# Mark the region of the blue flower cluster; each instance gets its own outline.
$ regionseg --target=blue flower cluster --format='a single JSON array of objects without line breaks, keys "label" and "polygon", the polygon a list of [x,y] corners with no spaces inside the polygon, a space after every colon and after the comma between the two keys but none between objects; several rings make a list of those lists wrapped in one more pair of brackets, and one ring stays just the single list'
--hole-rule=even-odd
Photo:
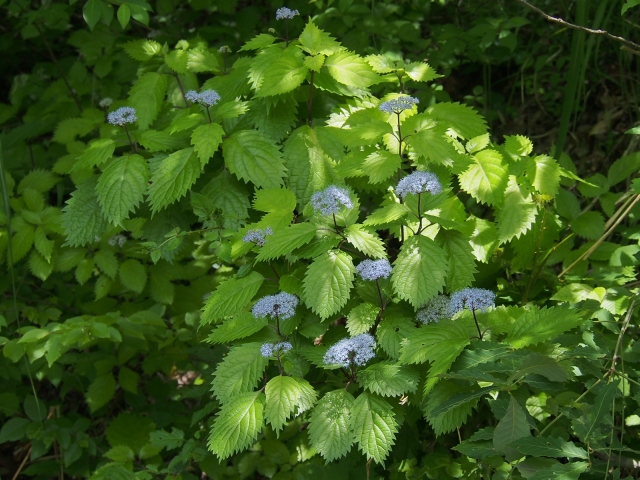
[{"label": "blue flower cluster", "polygon": [[198,103],[207,107],[210,107],[218,103],[221,98],[219,94],[214,90],[205,90],[199,93],[194,90],[189,90],[185,95],[186,99],[193,103]]},{"label": "blue flower cluster", "polygon": [[388,278],[392,271],[391,265],[387,259],[373,260],[368,260],[368,259],[359,263],[356,269],[360,275],[365,280],[376,280],[380,278]]},{"label": "blue flower cluster", "polygon": [[121,107],[114,111],[110,112],[107,116],[107,122],[113,125],[121,126],[125,124],[137,122],[136,110],[132,107]]},{"label": "blue flower cluster", "polygon": [[425,304],[416,314],[416,319],[424,324],[433,323],[438,323],[441,319],[450,318],[449,309],[450,299],[445,295],[439,295]]},{"label": "blue flower cluster", "polygon": [[375,357],[375,350],[376,344],[373,336],[367,333],[365,333],[350,338],[346,338],[341,340],[329,348],[325,354],[323,360],[324,364],[329,365],[339,365],[347,369],[352,364],[362,366]]},{"label": "blue flower cluster", "polygon": [[398,98],[381,103],[378,110],[391,114],[400,114],[402,111],[410,109],[415,105],[419,103],[419,101],[417,98],[409,96],[400,96]]},{"label": "blue flower cluster", "polygon": [[286,7],[282,7],[277,9],[276,14],[276,20],[287,19],[292,19],[296,16],[300,14],[298,10],[292,10]]},{"label": "blue flower cluster", "polygon": [[396,188],[396,193],[400,198],[404,198],[408,193],[418,194],[427,192],[434,195],[440,193],[442,190],[442,186],[436,175],[430,172],[420,171],[415,171],[400,180]]},{"label": "blue flower cluster", "polygon": [[248,231],[245,235],[242,240],[246,243],[251,242],[255,243],[256,245],[263,246],[266,240],[266,236],[273,234],[273,231],[269,225],[264,230],[258,229],[252,229]]},{"label": "blue flower cluster", "polygon": [[253,306],[252,313],[255,318],[263,318],[268,316],[271,318],[276,318],[276,316],[281,320],[285,320],[294,316],[296,307],[298,306],[299,300],[297,296],[285,292],[281,292],[277,294],[266,296],[257,301]]},{"label": "blue flower cluster", "polygon": [[314,210],[325,215],[337,214],[343,206],[349,209],[353,208],[353,204],[346,189],[331,185],[325,189],[314,193],[311,198],[310,202]]},{"label": "blue flower cluster", "polygon": [[284,341],[285,342],[269,343],[265,343],[260,347],[261,354],[264,358],[268,358],[274,356],[278,356],[282,355],[286,353],[292,349],[292,344],[288,342]]},{"label": "blue flower cluster", "polygon": [[466,288],[451,295],[449,306],[449,315],[452,316],[456,313],[464,309],[484,311],[491,307],[495,307],[495,293],[489,290],[480,288]]}]

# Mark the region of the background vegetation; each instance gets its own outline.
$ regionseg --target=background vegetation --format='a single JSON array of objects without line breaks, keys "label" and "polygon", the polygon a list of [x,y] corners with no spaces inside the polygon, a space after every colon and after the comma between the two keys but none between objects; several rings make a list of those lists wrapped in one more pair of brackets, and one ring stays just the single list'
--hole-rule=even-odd
[{"label": "background vegetation", "polygon": [[[78,2],[3,0],[0,43],[3,67],[0,113],[1,209],[0,342],[0,477],[5,478],[183,478],[611,478],[637,477],[640,451],[638,317],[636,313],[640,158],[636,130],[639,97],[637,33],[640,11],[634,0],[522,1],[293,1],[285,6],[301,12],[287,24],[274,18],[280,2],[96,0]],[[282,366],[258,355],[260,344],[280,338],[250,315],[253,301],[281,290],[298,295],[302,303],[283,335],[295,346]],[[487,336],[478,342],[473,311],[427,326],[416,321],[415,311],[439,292],[450,294],[471,285],[496,292],[496,308],[476,315]],[[376,335],[378,357],[349,380],[322,363],[325,350],[341,338],[368,331]],[[436,172],[445,192],[422,205],[395,197],[396,171],[408,174],[416,169]],[[332,183],[347,187],[356,208],[334,220],[313,213],[309,196]],[[380,293],[354,273],[363,256],[391,260],[395,271]],[[402,120],[406,148],[397,155],[400,115],[383,118],[377,106],[402,91],[421,100]],[[137,107],[138,121],[129,131],[106,123],[106,114],[124,105]],[[223,98],[211,111],[185,101],[184,91],[214,88]],[[252,248],[241,240],[248,229],[272,226],[279,243]],[[257,420],[235,436],[219,437],[225,426],[241,425],[239,401],[251,399],[246,408]],[[357,72],[310,63],[351,51]],[[548,21],[530,5],[551,16],[627,39],[627,43]],[[285,69],[267,70],[285,50]],[[311,284],[311,280],[342,277],[338,284]],[[264,154],[237,152],[251,143]],[[414,246],[422,257],[408,259]]]}]

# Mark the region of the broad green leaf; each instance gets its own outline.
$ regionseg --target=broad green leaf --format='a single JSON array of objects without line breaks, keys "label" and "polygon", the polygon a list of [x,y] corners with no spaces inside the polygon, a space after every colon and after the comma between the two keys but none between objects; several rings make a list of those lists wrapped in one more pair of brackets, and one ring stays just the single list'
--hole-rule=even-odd
[{"label": "broad green leaf", "polygon": [[296,197],[290,190],[284,187],[269,189],[263,189],[255,191],[255,196],[253,204],[254,209],[263,212],[272,212],[280,210],[291,211],[295,210],[296,204]]},{"label": "broad green leaf", "polygon": [[504,196],[504,203],[498,211],[496,217],[500,244],[511,241],[514,237],[518,238],[530,229],[536,217],[537,211],[537,206],[530,195],[523,188],[519,186],[514,176],[511,176],[506,190]]},{"label": "broad green leaf", "polygon": [[406,75],[408,75],[412,80],[420,82],[427,82],[437,78],[442,77],[442,75],[436,73],[436,71],[426,63],[422,62],[412,62],[405,65],[404,70]]},{"label": "broad green leaf", "polygon": [[148,39],[141,39],[128,42],[122,45],[125,51],[134,59],[143,62],[148,60],[154,56],[162,54],[162,45],[154,40]]},{"label": "broad green leaf", "polygon": [[472,108],[463,104],[457,103],[441,102],[430,107],[425,111],[430,116],[445,123],[450,128],[464,138],[469,139],[482,135],[487,132],[487,127],[485,119]]},{"label": "broad green leaf", "polygon": [[151,185],[148,189],[149,201],[154,214],[183,197],[193,185],[199,177],[202,171],[202,166],[197,157],[193,148],[186,148],[173,153],[161,161],[160,166],[151,174]]},{"label": "broad green leaf", "polygon": [[402,345],[399,362],[405,364],[423,363],[427,361],[431,363],[428,375],[428,380],[425,386],[425,395],[431,390],[437,381],[437,375],[447,372],[451,365],[470,342],[470,338],[477,333],[472,318],[463,316],[458,318],[454,321],[450,320],[444,320],[437,324],[430,324],[419,328]]},{"label": "broad green leaf", "polygon": [[222,210],[224,219],[224,225],[228,228],[236,229],[241,227],[240,221],[247,217],[250,204],[249,199],[249,195],[243,184],[225,169],[205,186],[201,193],[210,199],[212,203]]},{"label": "broad green leaf", "polygon": [[445,253],[439,245],[428,237],[418,235],[410,238],[403,244],[394,266],[391,279],[394,289],[398,296],[412,304],[416,309],[442,292],[448,271],[448,263]]},{"label": "broad green leaf", "polygon": [[429,416],[436,417],[440,415],[445,414],[454,409],[468,403],[472,400],[478,399],[484,395],[490,393],[495,387],[484,387],[477,390],[452,395],[446,400],[438,405],[429,412]]},{"label": "broad green leaf", "polygon": [[563,368],[559,365],[552,358],[536,353],[532,353],[524,358],[516,371],[510,376],[509,380],[510,382],[519,380],[531,374],[535,374],[543,376],[554,382],[563,382],[567,380],[567,375]]},{"label": "broad green leaf", "polygon": [[95,121],[85,118],[68,118],[58,123],[52,140],[58,143],[67,144],[75,140],[77,136],[83,137],[91,132],[97,125]]},{"label": "broad green leaf", "polygon": [[452,166],[462,158],[467,164],[469,161],[469,157],[461,154],[457,151],[446,132],[448,128],[446,124],[440,123],[429,128],[425,128],[407,137],[406,143],[411,146],[415,153],[433,162],[447,166]]},{"label": "broad green leaf", "polygon": [[143,147],[151,152],[163,152],[169,150],[173,150],[185,148],[189,146],[188,137],[184,138],[183,134],[178,134],[172,135],[166,132],[151,130],[147,130],[137,137],[139,142]]},{"label": "broad green leaf", "polygon": [[310,444],[321,454],[325,461],[330,462],[347,454],[355,440],[351,425],[351,411],[354,401],[353,396],[344,390],[340,389],[325,394],[312,411],[308,428]]},{"label": "broad green leaf", "polygon": [[473,156],[474,162],[470,167],[459,176],[460,186],[467,192],[480,202],[494,206],[501,205],[504,198],[504,194],[508,181],[508,172],[501,155],[496,150],[485,150],[478,153]]},{"label": "broad green leaf", "polygon": [[213,381],[211,382],[213,394],[224,404],[232,401],[232,399],[240,394],[250,391],[255,388],[261,378],[269,360],[263,357],[260,350],[262,343],[247,343],[241,345],[232,347],[230,351],[218,365],[215,371]]},{"label": "broad green leaf", "polygon": [[394,359],[398,359],[400,355],[401,346],[406,339],[411,338],[416,328],[414,319],[398,315],[390,315],[387,313],[385,317],[380,323],[376,331],[376,338],[379,345],[387,355]]},{"label": "broad green leaf", "polygon": [[396,154],[393,154],[385,150],[378,150],[367,156],[362,168],[371,179],[371,183],[375,184],[383,182],[395,174],[396,174],[401,165],[400,157]]},{"label": "broad green leaf", "polygon": [[146,160],[139,155],[127,155],[116,159],[109,164],[100,177],[96,189],[99,202],[107,219],[114,224],[118,224],[125,219],[138,207],[139,203],[143,200],[149,178],[149,168]]},{"label": "broad green leaf", "polygon": [[530,155],[533,150],[533,144],[529,138],[519,135],[514,135],[512,136],[505,136],[505,140],[504,147],[505,151],[515,160],[519,160],[519,157]]},{"label": "broad green leaf", "polygon": [[467,287],[472,284],[477,271],[472,247],[467,236],[455,230],[440,230],[439,236],[444,240],[444,250],[447,256],[449,268],[446,280],[446,284],[449,291],[454,292]]},{"label": "broad green leaf", "polygon": [[307,305],[324,320],[339,311],[348,301],[353,284],[355,269],[350,256],[341,251],[330,251],[315,260],[308,268],[304,281],[304,300]]},{"label": "broad green leaf", "polygon": [[103,0],[88,0],[85,4],[83,8],[83,17],[88,25],[90,30],[93,30],[95,26],[101,18],[103,13],[102,8]]},{"label": "broad green leaf", "polygon": [[57,175],[47,170],[36,169],[31,171],[22,178],[19,183],[17,189],[17,194],[23,194],[26,189],[31,189],[41,193],[47,192],[61,180]]},{"label": "broad green leaf", "polygon": [[186,52],[187,54],[187,61],[186,65],[189,72],[201,73],[202,72],[213,72],[219,70],[219,64],[215,55],[204,49],[193,49]]},{"label": "broad green leaf", "polygon": [[180,49],[176,49],[164,55],[165,64],[172,70],[177,73],[182,74],[188,73],[187,65],[188,59],[188,55],[186,51]]},{"label": "broad green leaf", "polygon": [[[444,380],[439,383],[425,396],[424,411],[424,415],[435,432],[437,436],[451,432],[463,425],[477,404],[479,398],[475,395],[464,397],[470,393],[465,391],[459,385],[449,380]],[[447,403],[453,399],[453,404]]]},{"label": "broad green leaf", "polygon": [[356,399],[352,406],[350,423],[360,450],[366,455],[368,459],[373,459],[377,463],[382,463],[386,458],[395,442],[395,437],[398,431],[398,427],[392,407],[387,401],[367,392],[363,392]]},{"label": "broad green leaf", "polygon": [[382,396],[396,397],[408,393],[412,393],[416,391],[419,383],[419,374],[409,366],[391,363],[390,361],[383,361],[358,372],[358,383],[365,389]]},{"label": "broad green leaf", "polygon": [[488,146],[490,141],[490,137],[488,133],[472,138],[466,143],[465,148],[470,154],[476,153],[482,150]]},{"label": "broad green leaf", "polygon": [[580,325],[582,321],[575,311],[562,307],[545,308],[539,309],[532,309],[528,310],[514,323],[509,332],[505,341],[517,349],[523,348],[528,345],[534,345],[544,341],[547,342],[564,332]]},{"label": "broad green leaf", "polygon": [[244,450],[255,442],[264,424],[263,414],[265,397],[260,391],[238,395],[222,407],[211,429],[207,445],[209,450],[215,454],[219,459],[223,460],[237,452]]},{"label": "broad green leaf", "polygon": [[512,443],[511,446],[523,454],[539,457],[541,456],[550,457],[559,457],[589,459],[587,453],[583,448],[576,446],[573,442],[569,442],[557,437],[527,437],[519,439]]},{"label": "broad green leaf", "polygon": [[365,57],[365,61],[369,64],[376,73],[383,74],[392,72],[398,69],[403,67],[403,61],[398,62],[396,58],[392,58],[386,55],[370,55]]},{"label": "broad green leaf", "polygon": [[602,386],[599,390],[588,411],[580,418],[573,421],[573,429],[575,433],[583,442],[587,443],[589,439],[598,436],[599,431],[609,432],[610,428],[610,422],[604,422],[605,416],[607,416],[613,407],[613,403],[616,397],[620,395],[620,381],[614,381]]},{"label": "broad green leaf", "polygon": [[128,259],[121,264],[119,268],[119,277],[122,284],[128,289],[137,293],[141,293],[145,286],[147,281],[147,270],[138,260],[132,259]]},{"label": "broad green leaf", "polygon": [[259,331],[268,324],[267,318],[254,318],[250,312],[245,312],[226,320],[220,325],[206,338],[206,342],[214,344],[220,344],[229,343],[236,340],[247,337]]},{"label": "broad green leaf", "polygon": [[213,323],[235,313],[247,305],[257,292],[265,278],[257,272],[253,271],[248,275],[241,278],[233,278],[221,283],[207,300],[202,313],[201,320],[204,324]]},{"label": "broad green leaf", "polygon": [[494,431],[493,439],[494,449],[507,453],[507,458],[512,460],[518,457],[518,452],[514,454],[512,444],[517,440],[522,438],[531,436],[530,430],[525,411],[515,399],[513,396],[509,396],[509,405],[505,414],[498,423]]},{"label": "broad green leaf", "polygon": [[243,46],[239,51],[243,51],[258,50],[271,45],[275,41],[276,37],[268,34],[263,34],[258,35],[252,39],[246,42]]},{"label": "broad green leaf", "polygon": [[327,56],[331,55],[344,49],[341,45],[327,33],[320,29],[310,20],[299,37],[300,44],[300,48],[309,54],[313,56],[320,54]]},{"label": "broad green leaf", "polygon": [[81,246],[94,241],[96,236],[100,237],[108,224],[102,213],[95,190],[97,177],[93,177],[80,184],[72,194],[66,205],[63,209],[62,223],[66,236],[66,243],[71,246]]},{"label": "broad green leaf", "polygon": [[223,142],[223,152],[226,164],[230,171],[245,182],[251,182],[258,187],[271,188],[279,187],[283,183],[282,179],[285,174],[285,170],[282,155],[273,141],[264,134],[257,131],[240,131],[232,135]]},{"label": "broad green leaf", "polygon": [[386,258],[386,252],[384,244],[377,234],[369,231],[362,225],[352,224],[343,232],[349,242],[358,250],[362,252],[367,256],[376,259]]},{"label": "broad green leaf", "polygon": [[158,115],[163,102],[168,83],[168,76],[153,72],[146,72],[135,83],[129,92],[129,102],[132,107],[136,109],[137,119],[137,124],[141,130],[146,129],[154,122]]},{"label": "broad green leaf", "polygon": [[138,452],[150,441],[150,435],[156,428],[154,423],[150,418],[135,415],[128,413],[121,413],[114,419],[113,419],[106,430],[106,437],[110,445],[113,447],[120,445],[129,446],[134,452]]},{"label": "broad green leaf", "polygon": [[123,390],[127,391],[136,395],[138,394],[138,384],[140,379],[140,375],[130,369],[126,367],[121,367],[119,371],[118,378],[118,383]]},{"label": "broad green leaf", "polygon": [[310,223],[302,223],[298,224],[293,224],[282,230],[277,231],[267,237],[265,244],[256,258],[257,261],[271,260],[290,253],[297,248],[310,242],[315,236],[317,231],[317,227]]},{"label": "broad green leaf", "polygon": [[527,161],[527,177],[539,193],[555,197],[558,191],[560,183],[560,168],[555,159],[546,155],[539,155],[532,158]]},{"label": "broad green leaf", "polygon": [[376,320],[380,311],[380,307],[370,303],[364,303],[353,308],[349,313],[346,327],[352,337],[353,336],[368,332],[375,323]]},{"label": "broad green leaf", "polygon": [[7,442],[12,442],[20,440],[26,434],[27,428],[31,423],[28,419],[24,418],[12,418],[5,421],[0,431],[0,444]]},{"label": "broad green leaf", "polygon": [[598,239],[604,233],[605,223],[604,218],[600,212],[588,211],[579,215],[576,219],[572,220],[570,224],[572,229],[577,235],[590,240]]},{"label": "broad green leaf", "polygon": [[172,426],[172,430],[170,433],[163,430],[159,430],[155,431],[150,434],[150,443],[154,446],[163,449],[171,450],[181,447],[185,441],[184,432]]},{"label": "broad green leaf", "polygon": [[404,204],[396,203],[391,203],[376,210],[363,221],[365,226],[375,226],[384,225],[399,220],[409,214],[410,212],[409,208]]},{"label": "broad green leaf", "polygon": [[89,168],[100,165],[106,161],[112,156],[116,146],[115,142],[110,139],[99,139],[92,142],[77,159],[71,169],[72,172],[85,168]]},{"label": "broad green leaf", "polygon": [[292,415],[296,409],[301,392],[298,382],[292,377],[279,375],[273,378],[268,382],[265,389],[266,399],[266,405],[265,414],[266,422],[271,424],[272,428],[279,434],[286,422]]},{"label": "broad green leaf", "polygon": [[299,55],[285,53],[268,66],[263,73],[261,85],[255,97],[263,97],[279,95],[289,92],[300,86],[305,79],[308,71]]},{"label": "broad green leaf", "polygon": [[118,7],[117,17],[122,29],[124,30],[128,24],[130,20],[131,12],[130,8],[125,2]]},{"label": "broad green leaf", "polygon": [[200,160],[203,169],[209,160],[217,150],[222,141],[224,131],[221,126],[216,123],[210,123],[197,127],[194,131],[191,137],[191,143]]},{"label": "broad green leaf", "polygon": [[116,381],[113,375],[110,373],[98,377],[90,384],[86,394],[86,399],[92,413],[94,412],[108,403],[114,395],[116,386]]},{"label": "broad green leaf", "polygon": [[629,178],[640,170],[640,154],[637,152],[622,157],[615,161],[613,163],[609,168],[607,175],[608,185],[613,186]]},{"label": "broad green leaf", "polygon": [[557,464],[551,467],[544,468],[537,470],[535,474],[528,479],[533,480],[578,480],[581,474],[589,468],[589,463],[585,462],[571,462],[573,463],[561,464]]},{"label": "broad green leaf", "polygon": [[353,53],[345,51],[335,53],[327,58],[325,62],[325,66],[332,77],[339,82],[348,86],[360,88],[366,88],[374,84],[379,82],[379,77],[361,57]]}]

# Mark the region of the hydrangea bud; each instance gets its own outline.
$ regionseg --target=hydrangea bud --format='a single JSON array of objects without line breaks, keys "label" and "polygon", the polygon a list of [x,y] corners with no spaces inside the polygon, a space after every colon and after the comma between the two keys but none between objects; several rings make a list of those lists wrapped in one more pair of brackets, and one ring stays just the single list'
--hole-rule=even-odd
[{"label": "hydrangea bud", "polygon": [[365,333],[350,338],[346,338],[341,340],[329,348],[325,354],[323,360],[324,364],[329,365],[339,365],[345,368],[349,368],[350,364],[362,366],[375,357],[375,350],[376,344],[373,336],[367,333]]},{"label": "hydrangea bud", "polygon": [[425,304],[416,314],[416,319],[424,324],[433,323],[437,323],[442,319],[449,318],[449,306],[450,300],[448,296],[444,295],[439,295]]},{"label": "hydrangea bud", "polygon": [[242,240],[246,243],[251,242],[255,243],[256,245],[263,246],[266,240],[266,236],[273,234],[271,227],[267,227],[263,230],[259,229],[252,229],[248,231],[245,235]]},{"label": "hydrangea bud", "polygon": [[332,185],[322,190],[314,193],[311,198],[310,202],[315,212],[319,212],[325,215],[330,215],[338,213],[343,206],[349,209],[353,208],[353,204],[346,189]]},{"label": "hydrangea bud", "polygon": [[261,347],[261,354],[264,358],[268,358],[274,356],[278,356],[286,354],[292,347],[291,343],[284,341],[283,342],[271,343],[264,343]]},{"label": "hydrangea bud", "polygon": [[221,53],[225,54],[227,53],[231,53],[231,50],[229,46],[226,45],[224,46],[219,47],[218,51]]},{"label": "hydrangea bud", "polygon": [[381,103],[378,110],[391,114],[398,114],[405,110],[410,109],[415,105],[419,103],[419,99],[409,96],[400,96],[400,97]]},{"label": "hydrangea bud", "polygon": [[106,97],[101,100],[100,99],[99,106],[102,108],[107,108],[112,105],[113,101],[113,99],[109,97]]},{"label": "hydrangea bud", "polygon": [[285,292],[281,292],[275,295],[266,296],[257,301],[254,305],[252,311],[254,318],[262,318],[266,317],[275,318],[277,317],[281,320],[285,320],[294,316],[296,307],[298,306],[299,301],[297,296]]},{"label": "hydrangea bud", "polygon": [[277,9],[276,14],[276,20],[287,19],[292,19],[296,16],[300,14],[298,10],[292,10],[286,7],[282,7]]},{"label": "hydrangea bud", "polygon": [[449,307],[449,315],[453,316],[456,313],[464,309],[479,310],[484,311],[491,307],[495,307],[495,293],[489,290],[480,288],[466,288],[451,295]]},{"label": "hydrangea bud", "polygon": [[442,191],[442,186],[436,175],[430,172],[420,171],[415,171],[400,180],[396,188],[396,193],[400,198],[404,198],[408,193],[418,194],[427,192],[436,195]]},{"label": "hydrangea bud", "polygon": [[121,234],[118,234],[113,236],[108,239],[108,244],[112,246],[114,246],[119,245],[117,246],[122,247],[125,243],[127,239],[127,237]]},{"label": "hydrangea bud", "polygon": [[124,124],[133,123],[137,121],[136,110],[132,107],[121,107],[114,111],[110,112],[107,116],[107,120],[110,124],[119,126],[123,126]]},{"label": "hydrangea bud", "polygon": [[368,259],[359,263],[356,269],[357,271],[364,280],[376,280],[382,278],[388,278],[392,271],[391,265],[387,259],[373,260],[368,260]]}]

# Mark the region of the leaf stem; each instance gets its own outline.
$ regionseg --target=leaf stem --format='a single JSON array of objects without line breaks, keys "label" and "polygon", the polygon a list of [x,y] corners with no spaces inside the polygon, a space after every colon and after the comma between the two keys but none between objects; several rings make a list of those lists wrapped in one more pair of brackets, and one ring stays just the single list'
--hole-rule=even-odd
[{"label": "leaf stem", "polygon": [[422,230],[422,224],[421,205],[421,193],[418,193],[417,206],[418,215],[419,223],[418,229],[416,233],[416,234],[420,234]]},{"label": "leaf stem", "polygon": [[187,108],[191,106],[187,98],[182,84],[177,73],[173,73],[174,78],[175,78],[180,90],[184,100]]},{"label": "leaf stem", "polygon": [[129,142],[134,152],[134,153],[138,153],[137,146],[136,142],[133,142],[130,135],[127,127],[125,123],[123,126],[127,135],[128,139]]},{"label": "leaf stem", "polygon": [[[544,433],[552,425],[564,415],[561,411],[544,429],[539,432],[538,436],[542,436]],[[597,385],[603,380],[599,379],[581,395],[573,402],[575,403],[579,401]]]},{"label": "leaf stem", "polygon": [[314,81],[314,77],[315,71],[311,70],[310,73],[310,91],[308,103],[308,126],[312,128],[312,111],[313,101]]},{"label": "leaf stem", "polygon": [[483,338],[483,334],[479,326],[479,324],[476,317],[475,309],[472,309],[472,312],[473,316],[478,332],[479,336],[479,340],[482,340]]},{"label": "leaf stem", "polygon": [[209,123],[212,123],[212,119],[210,113],[209,107],[207,106],[205,106],[208,116],[209,120]]}]

